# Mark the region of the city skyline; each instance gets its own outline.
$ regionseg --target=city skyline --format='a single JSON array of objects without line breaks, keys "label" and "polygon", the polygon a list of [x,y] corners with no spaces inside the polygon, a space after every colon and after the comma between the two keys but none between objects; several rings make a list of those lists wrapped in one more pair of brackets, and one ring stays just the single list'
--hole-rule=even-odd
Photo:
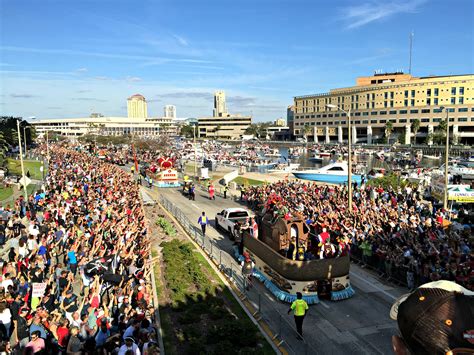
[{"label": "city skyline", "polygon": [[139,4],[123,1],[63,3],[57,1],[23,2],[3,1],[0,5],[3,15],[0,48],[0,110],[2,115],[45,118],[68,117],[84,117],[95,111],[110,116],[127,116],[123,98],[139,93],[146,97],[150,112],[161,112],[164,105],[173,104],[179,109],[180,117],[197,117],[211,115],[213,107],[213,93],[218,90],[225,90],[228,112],[253,115],[256,121],[267,121],[286,116],[286,107],[292,104],[294,96],[328,91],[333,88],[353,86],[357,76],[371,75],[374,70],[409,72],[409,34],[414,31],[412,70],[413,76],[464,74],[473,73],[473,52],[472,23],[474,10],[472,1],[459,0],[448,3],[442,1],[410,0],[360,2],[350,1],[312,3],[283,1],[242,2],[225,4],[212,1],[201,4],[190,2],[160,2],[144,1]]}]

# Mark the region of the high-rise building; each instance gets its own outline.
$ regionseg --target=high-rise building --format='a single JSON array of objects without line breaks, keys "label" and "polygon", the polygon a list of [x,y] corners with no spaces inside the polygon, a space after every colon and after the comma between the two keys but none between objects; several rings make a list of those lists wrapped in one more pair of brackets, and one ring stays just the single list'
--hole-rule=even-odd
[{"label": "high-rise building", "polygon": [[214,102],[213,117],[223,117],[227,116],[227,112],[225,96],[225,92],[223,91],[216,91],[214,94]]},{"label": "high-rise building", "polygon": [[[392,133],[389,138],[396,139],[405,144],[416,143],[430,143],[434,134],[440,130],[440,122],[449,117],[450,134],[453,143],[474,144],[474,74],[441,76],[417,77],[397,72],[395,73],[377,73],[373,76],[357,78],[355,86],[330,90],[329,92],[294,97],[295,107],[293,133],[300,137],[305,135],[305,125],[313,128],[308,135],[309,140],[341,143],[347,139],[347,112],[351,114],[351,136],[353,142],[364,142],[371,143],[383,140],[388,125],[390,125]],[[291,128],[291,123],[289,119],[288,123]]]},{"label": "high-rise building", "polygon": [[176,119],[176,106],[172,105],[165,105],[164,108],[164,116],[165,118],[169,118]]},{"label": "high-rise building", "polygon": [[127,112],[128,118],[147,118],[147,105],[145,97],[139,94],[135,94],[127,99]]}]

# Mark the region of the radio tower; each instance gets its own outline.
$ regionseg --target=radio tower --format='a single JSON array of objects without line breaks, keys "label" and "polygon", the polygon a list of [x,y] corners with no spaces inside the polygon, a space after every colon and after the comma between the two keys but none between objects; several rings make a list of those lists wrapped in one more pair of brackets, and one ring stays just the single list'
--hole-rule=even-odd
[{"label": "radio tower", "polygon": [[409,74],[411,74],[412,64],[412,50],[414,34],[414,32],[413,30],[410,34],[410,42],[409,59]]}]

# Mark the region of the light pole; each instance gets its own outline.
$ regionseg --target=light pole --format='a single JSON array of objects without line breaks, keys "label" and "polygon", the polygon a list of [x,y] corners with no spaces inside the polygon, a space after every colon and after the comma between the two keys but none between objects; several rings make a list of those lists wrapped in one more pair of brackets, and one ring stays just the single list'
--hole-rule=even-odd
[{"label": "light pole", "polygon": [[347,111],[346,111],[338,106],[333,104],[327,104],[326,107],[329,108],[334,108],[340,111],[345,113],[347,116],[348,138],[348,208],[351,214],[352,212],[352,159],[351,136],[351,108]]},{"label": "light pole", "polygon": [[193,125],[193,136],[194,154],[194,179],[196,179],[197,175],[197,155],[196,138],[196,125]]},{"label": "light pole", "polygon": [[440,109],[441,111],[445,110],[446,114],[446,136],[445,157],[445,179],[444,198],[443,200],[444,204],[444,210],[447,211],[448,205],[448,186],[449,180],[448,176],[449,154],[449,109],[441,105]]},{"label": "light pole", "polygon": [[23,157],[21,140],[20,121],[21,120],[17,120],[17,128],[18,138],[19,148],[22,176],[23,184],[25,199],[25,203],[28,204],[27,186],[26,182],[26,178],[24,168]]},{"label": "light pole", "polygon": [[24,153],[26,159],[27,154],[27,150],[26,135],[26,129],[30,129],[32,127],[30,126],[25,126],[24,128],[23,126],[24,136],[24,142],[25,151]]}]

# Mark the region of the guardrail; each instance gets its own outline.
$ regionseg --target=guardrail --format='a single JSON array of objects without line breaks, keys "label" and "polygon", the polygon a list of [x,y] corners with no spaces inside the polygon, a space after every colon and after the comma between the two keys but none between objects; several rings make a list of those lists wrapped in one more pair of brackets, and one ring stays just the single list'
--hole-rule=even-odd
[{"label": "guardrail", "polygon": [[[272,297],[267,297],[256,291],[251,288],[247,291],[247,283],[241,272],[241,267],[237,260],[226,251],[221,248],[215,240],[207,236],[203,236],[200,229],[193,223],[188,218],[177,206],[161,195],[159,201],[163,207],[171,213],[190,236],[216,265],[229,282],[233,283],[237,289],[239,298],[243,301],[248,301],[252,306],[253,310],[252,315],[256,321],[263,320],[273,332],[273,339],[278,346],[284,346],[290,354],[314,354],[318,351],[305,340],[297,340],[298,334],[295,329],[291,324],[292,317],[282,315],[272,303],[279,302]],[[258,282],[255,278],[253,282]]]}]

